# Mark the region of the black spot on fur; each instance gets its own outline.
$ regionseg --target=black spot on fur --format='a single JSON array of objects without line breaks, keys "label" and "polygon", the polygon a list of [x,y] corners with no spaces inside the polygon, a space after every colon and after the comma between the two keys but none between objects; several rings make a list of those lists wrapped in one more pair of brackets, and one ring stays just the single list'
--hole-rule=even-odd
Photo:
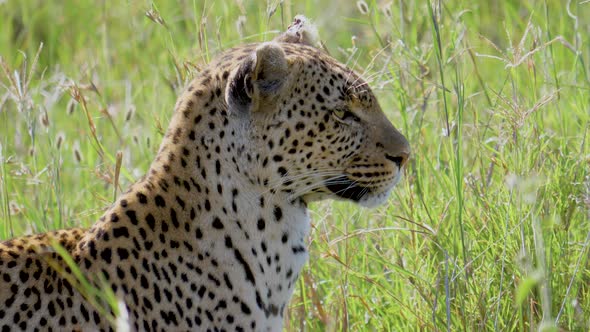
[{"label": "black spot on fur", "polygon": [[166,204],[165,201],[161,195],[156,195],[155,200],[156,206],[161,207],[165,207]]},{"label": "black spot on fur", "polygon": [[223,229],[224,227],[223,223],[221,221],[218,217],[215,217],[212,223],[212,226],[216,229]]},{"label": "black spot on fur", "polygon": [[155,229],[155,219],[151,213],[148,213],[146,217],[146,221],[151,230],[154,231]]},{"label": "black spot on fur", "polygon": [[258,230],[262,231],[263,230],[265,229],[265,220],[261,218],[257,220],[257,226]]},{"label": "black spot on fur", "polygon": [[273,211],[274,216],[276,221],[278,222],[281,221],[283,215],[282,210],[280,207],[275,205]]},{"label": "black spot on fur", "polygon": [[235,249],[234,252],[234,256],[236,259],[242,266],[245,272],[246,276],[246,280],[247,280],[252,283],[253,286],[255,286],[255,281],[254,276],[250,267],[246,261],[244,259],[239,250]]},{"label": "black spot on fur", "polygon": [[124,237],[129,237],[129,233],[127,227],[119,227],[113,229],[113,235],[115,238]]},{"label": "black spot on fur", "polygon": [[135,211],[133,210],[128,210],[125,212],[128,217],[130,221],[133,225],[137,225],[138,223],[138,222]]}]

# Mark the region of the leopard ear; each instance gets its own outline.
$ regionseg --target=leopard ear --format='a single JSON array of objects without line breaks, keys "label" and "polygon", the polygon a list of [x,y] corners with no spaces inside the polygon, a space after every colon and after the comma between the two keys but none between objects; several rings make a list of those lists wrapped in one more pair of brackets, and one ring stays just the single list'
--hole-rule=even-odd
[{"label": "leopard ear", "polygon": [[277,43],[271,42],[261,44],[257,49],[255,57],[256,63],[252,77],[254,81],[254,87],[260,95],[260,97],[266,98],[278,92],[287,78],[288,70],[288,64],[284,50]]},{"label": "leopard ear", "polygon": [[301,15],[296,15],[292,23],[285,32],[277,36],[274,40],[278,42],[292,43],[296,43],[303,44],[309,46],[317,47],[321,45],[318,33],[316,26],[312,23],[305,16]]},{"label": "leopard ear", "polygon": [[246,60],[235,70],[234,74],[230,77],[226,91],[226,101],[230,109],[234,112],[249,112],[259,109],[261,105],[266,104],[272,101],[286,81],[288,74],[288,65],[285,53],[278,43],[268,42],[260,45],[251,57]]}]

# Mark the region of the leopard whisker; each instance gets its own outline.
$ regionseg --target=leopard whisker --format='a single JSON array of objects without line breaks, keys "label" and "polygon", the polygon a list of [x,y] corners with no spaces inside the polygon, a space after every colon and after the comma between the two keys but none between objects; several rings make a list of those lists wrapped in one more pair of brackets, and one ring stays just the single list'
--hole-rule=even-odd
[{"label": "leopard whisker", "polygon": [[330,178],[324,179],[320,181],[311,184],[307,186],[305,186],[294,192],[289,195],[289,199],[293,199],[309,193],[313,190],[318,188],[325,187],[325,183],[329,181],[333,181],[334,184],[347,183],[346,181],[338,181],[338,180],[341,176],[342,175],[338,175]]}]

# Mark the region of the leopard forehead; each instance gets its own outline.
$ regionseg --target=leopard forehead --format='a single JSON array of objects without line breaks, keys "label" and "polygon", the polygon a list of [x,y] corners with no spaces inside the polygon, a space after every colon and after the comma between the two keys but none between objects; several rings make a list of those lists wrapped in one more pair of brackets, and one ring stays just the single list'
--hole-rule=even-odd
[{"label": "leopard forehead", "polygon": [[[336,98],[369,110],[378,102],[366,81],[357,73],[319,49],[311,46],[295,43],[279,43],[284,52],[290,64],[296,63],[300,65],[290,69],[297,70],[299,75],[308,81],[302,82],[301,86],[313,92],[328,94],[337,93]],[[222,82],[227,80],[233,70],[242,63],[252,57],[258,44],[249,44],[227,50],[214,59],[207,68],[201,74],[205,79],[197,80],[189,87],[207,89],[211,87],[213,76]],[[327,90],[317,91],[317,86],[333,86],[338,89],[328,92]]]}]

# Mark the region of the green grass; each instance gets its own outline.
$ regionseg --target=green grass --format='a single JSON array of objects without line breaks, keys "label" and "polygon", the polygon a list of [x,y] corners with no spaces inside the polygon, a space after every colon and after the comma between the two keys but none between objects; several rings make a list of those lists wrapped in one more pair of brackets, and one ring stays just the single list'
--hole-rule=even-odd
[{"label": "green grass", "polygon": [[[122,152],[120,187],[124,188],[144,173],[154,156],[173,109],[175,99],[182,87],[218,51],[240,43],[269,40],[288,25],[294,14],[302,13],[314,20],[330,53],[368,78],[388,116],[410,141],[414,152],[404,178],[385,207],[367,211],[347,203],[323,203],[314,205],[310,263],[304,268],[287,317],[288,330],[326,331],[487,330],[563,330],[586,331],[590,329],[590,150],[589,146],[590,96],[590,3],[586,1],[525,1],[440,2],[418,1],[367,1],[368,12],[362,12],[354,1],[268,1],[269,5],[253,1],[170,1],[144,2],[27,0],[0,2],[0,54],[4,60],[0,78],[0,239],[59,228],[91,225],[113,200],[117,153]],[[73,96],[87,104],[71,102]]]}]

